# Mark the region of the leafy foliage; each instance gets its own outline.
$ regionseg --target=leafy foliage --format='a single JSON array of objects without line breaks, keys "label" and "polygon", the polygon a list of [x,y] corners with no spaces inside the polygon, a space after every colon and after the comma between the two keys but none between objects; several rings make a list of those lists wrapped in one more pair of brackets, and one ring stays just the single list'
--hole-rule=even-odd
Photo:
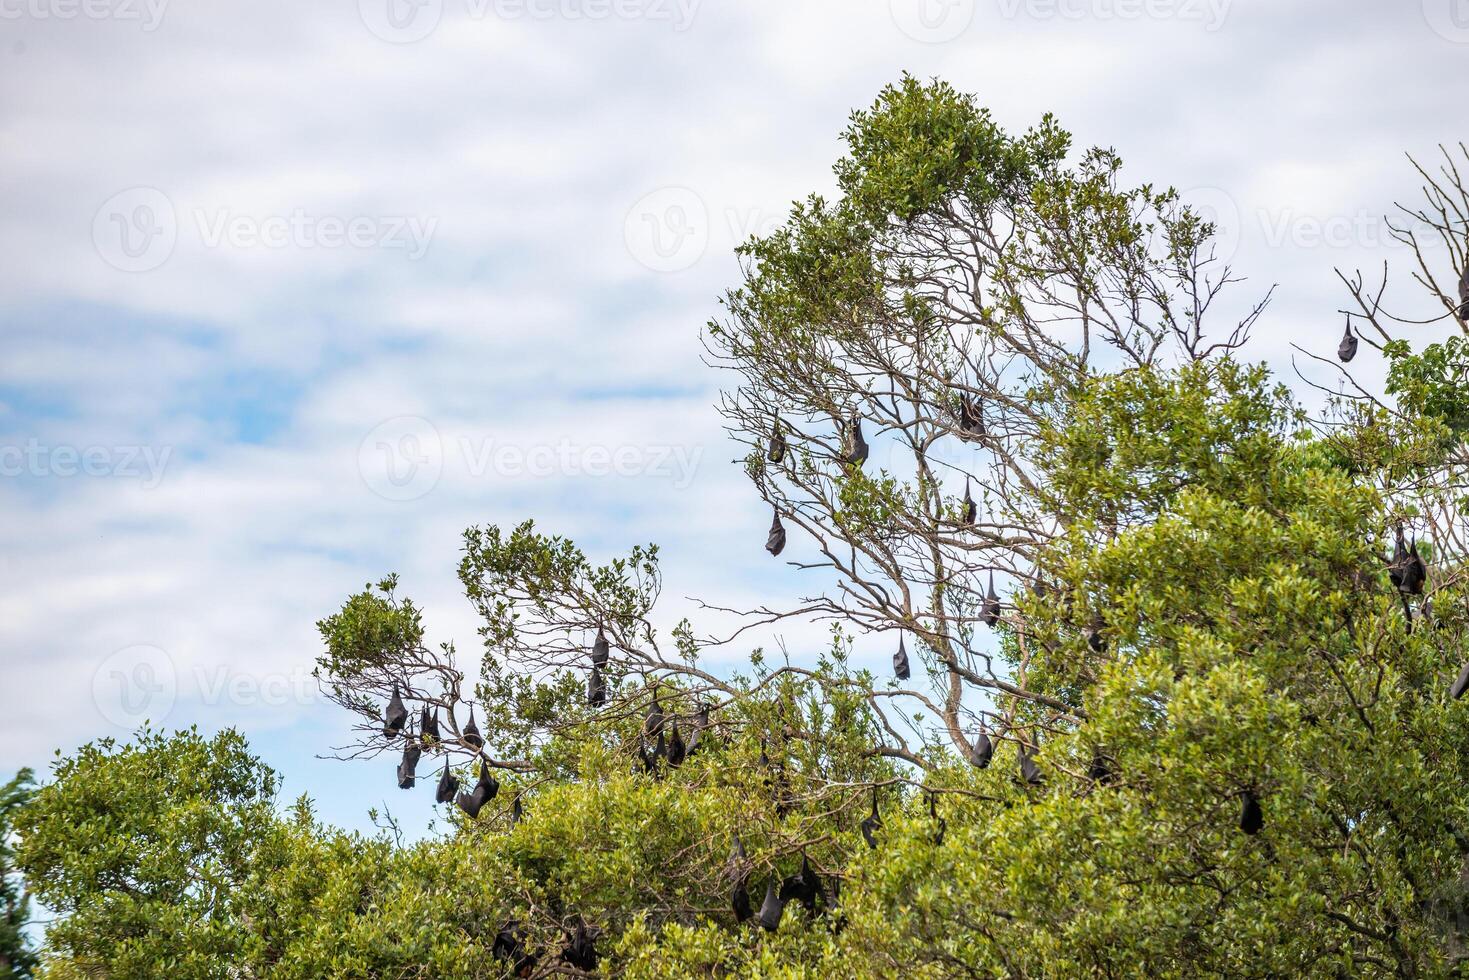
[{"label": "leafy foliage", "polygon": [[53,778],[18,815],[18,861],[39,900],[59,915],[48,930],[48,942],[83,970],[102,970],[115,977],[175,976],[183,978],[219,976],[220,964],[240,960],[248,949],[249,883],[259,871],[259,852],[276,817],[271,804],[277,777],[247,753],[244,740],[230,731],[208,740],[192,731],[170,739],[145,729],[133,744],[121,746],[106,738],[57,763]]},{"label": "leafy foliage", "polygon": [[1389,359],[1387,392],[1397,397],[1403,408],[1418,417],[1441,421],[1455,437],[1461,437],[1469,427],[1469,345],[1469,337],[1451,336],[1443,341],[1426,345],[1421,352],[1414,354],[1405,340],[1394,340],[1385,345],[1384,352]]},{"label": "leafy foliage", "polygon": [[30,799],[35,789],[32,770],[22,769],[8,782],[0,787],[0,980],[25,980],[33,975],[38,959],[25,931],[30,922],[30,896],[15,869],[15,856],[13,842],[16,814]]}]

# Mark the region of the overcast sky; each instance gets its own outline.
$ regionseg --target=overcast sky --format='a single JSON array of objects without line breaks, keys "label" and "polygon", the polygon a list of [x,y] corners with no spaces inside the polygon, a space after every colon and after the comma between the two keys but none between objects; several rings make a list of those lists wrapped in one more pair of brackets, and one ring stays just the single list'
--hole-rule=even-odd
[{"label": "overcast sky", "polygon": [[[237,5],[159,0],[0,0],[0,769],[45,765],[54,750],[126,731],[144,714],[169,725],[241,726],[294,793],[312,790],[328,818],[361,827],[367,806],[386,800],[411,823],[428,820],[432,793],[398,794],[388,760],[350,765],[313,760],[344,735],[348,720],[317,701],[308,671],[320,645],[314,624],[353,590],[391,570],[426,608],[431,642],[454,639],[472,661],[478,637],[455,576],[463,527],[533,518],[605,560],[641,541],[664,546],[668,621],[690,610],[689,595],[737,604],[780,599],[799,585],[762,551],[768,515],[738,469],[711,405],[721,379],[701,364],[698,332],[737,273],[733,244],[779,223],[791,200],[829,187],[846,115],[906,71],[975,92],[1003,125],[1021,130],[1050,110],[1086,144],[1116,147],[1131,181],[1174,185],[1220,217],[1247,300],[1280,284],[1249,353],[1289,372],[1289,344],[1334,349],[1345,301],[1332,269],[1403,262],[1379,216],[1419,187],[1404,152],[1431,159],[1438,143],[1464,139],[1469,78],[1469,0],[262,0]],[[874,665],[891,655],[885,641],[861,649]],[[796,655],[809,635],[786,629]]]}]

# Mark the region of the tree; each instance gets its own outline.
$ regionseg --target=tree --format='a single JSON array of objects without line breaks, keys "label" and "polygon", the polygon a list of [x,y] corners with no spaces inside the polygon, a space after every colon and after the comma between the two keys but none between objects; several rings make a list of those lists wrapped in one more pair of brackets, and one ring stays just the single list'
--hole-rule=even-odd
[{"label": "tree", "polygon": [[[632,975],[1450,976],[1469,963],[1469,715],[1454,695],[1467,630],[1457,522],[1461,459],[1458,348],[1362,336],[1391,359],[1393,400],[1341,393],[1315,418],[1240,352],[1269,295],[1216,335],[1204,321],[1231,274],[1211,258],[1211,228],[1167,190],[1123,186],[1115,152],[1076,153],[1054,120],[1014,137],[951,87],[904,78],[850,120],[835,200],[806,199],[782,228],[741,248],[745,274],[703,336],[710,358],[733,379],[720,404],[755,491],[791,533],[769,550],[809,571],[810,594],[786,607],[745,610],[733,631],[660,626],[658,549],[642,545],[603,565],[533,524],[469,529],[459,576],[482,621],[478,681],[471,685],[452,644],[427,649],[420,610],[389,575],[322,620],[317,674],[328,696],[359,716],[344,758],[398,758],[401,784],[445,774],[499,788],[483,807],[450,808],[450,833],[411,847],[320,828],[303,802],[291,818],[271,818],[265,776],[241,785],[193,776],[149,797],[146,776],[176,749],[146,733],[139,749],[85,748],[27,810],[21,860],[42,898],[65,914],[47,937],[58,958],[141,976],[166,955],[91,867],[151,868],[143,841],[173,840],[175,813],[211,809],[252,872],[189,845],[155,887],[192,901],[196,865],[224,891],[184,907],[169,940],[198,976],[467,976],[588,972],[588,947],[604,972]],[[831,644],[814,662],[752,653],[750,670],[727,675],[704,667],[704,654],[796,616],[830,622]],[[181,736],[188,773],[255,772],[241,745]],[[911,650],[914,676],[878,677],[850,665],[855,643]],[[93,782],[143,808],[123,825],[87,823]],[[1452,177],[1434,214],[1462,269],[1464,229]]]},{"label": "tree", "polygon": [[[705,340],[715,361],[739,379],[720,406],[734,433],[749,445],[748,470],[760,496],[813,542],[815,555],[801,564],[830,572],[836,589],[808,599],[796,610],[762,610],[770,619],[815,613],[867,632],[913,635],[932,674],[931,697],[915,691],[873,700],[874,710],[894,700],[914,701],[938,719],[951,746],[972,760],[977,704],[1007,704],[993,722],[1008,728],[1019,705],[1035,702],[1074,722],[1073,706],[1033,688],[1021,670],[984,653],[992,580],[1045,587],[1041,557],[1052,542],[1086,518],[1093,544],[1154,516],[1157,501],[1114,496],[1107,514],[1085,514],[1052,490],[1037,463],[1048,432],[1071,425],[1077,400],[1098,369],[1152,371],[1174,355],[1195,361],[1242,344],[1263,303],[1214,343],[1204,333],[1206,313],[1231,273],[1212,269],[1206,226],[1169,191],[1119,187],[1120,159],[1112,151],[1093,150],[1069,167],[1070,137],[1049,118],[1019,138],[1003,133],[974,101],[943,84],[904,79],[867,111],[855,113],[845,136],[851,154],[836,167],[842,198],[832,204],[817,196],[796,207],[787,226],[744,247],[745,282],[726,296],[727,316],[710,324]],[[858,422],[874,427],[886,466],[854,464],[847,435]],[[781,463],[766,466],[761,445],[777,429],[792,447]],[[887,752],[921,766],[924,756],[893,730]],[[981,497],[971,517],[959,491]]]},{"label": "tree", "polygon": [[243,738],[229,731],[209,741],[192,731],[170,739],[144,729],[133,744],[122,746],[107,738],[56,764],[53,778],[18,815],[19,863],[39,899],[59,916],[47,931],[48,945],[66,951],[71,962],[84,971],[102,970],[114,977],[155,976],[158,964],[166,964],[171,977],[217,977],[219,963],[242,957],[246,945],[239,906],[274,816],[272,804],[276,776],[247,753]]},{"label": "tree", "polygon": [[30,977],[38,962],[25,931],[30,922],[30,896],[16,872],[13,839],[16,815],[32,796],[34,782],[33,771],[22,768],[9,782],[0,787],[0,980],[23,980]]}]

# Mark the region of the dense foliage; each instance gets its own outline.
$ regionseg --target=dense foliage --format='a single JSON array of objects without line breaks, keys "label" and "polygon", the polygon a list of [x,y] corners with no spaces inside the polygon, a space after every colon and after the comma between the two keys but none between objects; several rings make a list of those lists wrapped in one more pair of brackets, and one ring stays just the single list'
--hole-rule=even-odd
[{"label": "dense foliage", "polygon": [[[823,590],[785,610],[755,610],[725,637],[656,621],[661,578],[655,546],[598,566],[571,542],[526,525],[469,529],[459,574],[482,623],[477,680],[467,680],[452,645],[425,649],[422,613],[388,576],[323,620],[322,689],[360,718],[350,755],[391,761],[418,793],[444,778],[447,831],[414,844],[322,827],[305,798],[282,810],[275,777],[234,734],[141,732],[133,744],[97,743],[64,760],[20,817],[19,860],[39,899],[58,914],[47,932],[45,976],[147,977],[848,976],[1453,976],[1469,964],[1469,705],[1455,699],[1469,622],[1455,534],[1461,463],[1458,339],[1422,351],[1383,335],[1396,402],[1341,396],[1317,419],[1238,352],[1256,312],[1211,342],[1201,316],[1228,273],[1209,274],[1208,228],[1166,191],[1119,188],[1116,155],[1094,150],[1069,169],[1070,138],[1051,121],[1013,138],[961,93],[905,79],[852,119],[837,201],[804,201],[783,229],[744,248],[748,271],[705,343],[740,379],[720,406],[748,448],[747,472]],[[757,649],[740,673],[707,669],[707,655],[788,616],[829,620],[830,645],[786,659]],[[853,667],[853,647],[902,640],[914,676],[892,679]],[[474,817],[453,800],[477,782],[498,788]]]},{"label": "dense foliage", "polygon": [[16,869],[13,842],[16,814],[29,800],[33,791],[33,772],[23,768],[18,774],[0,788],[0,980],[23,980],[32,976],[39,960],[26,932],[30,922],[30,897]]}]

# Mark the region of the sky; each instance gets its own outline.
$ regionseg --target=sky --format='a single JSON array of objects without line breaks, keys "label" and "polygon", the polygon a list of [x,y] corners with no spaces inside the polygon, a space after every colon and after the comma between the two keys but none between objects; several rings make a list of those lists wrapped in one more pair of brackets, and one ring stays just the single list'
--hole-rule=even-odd
[{"label": "sky", "polygon": [[[358,828],[385,802],[411,832],[430,825],[432,791],[397,792],[390,758],[350,764],[320,758],[345,738],[350,720],[322,701],[309,674],[321,644],[314,624],[353,591],[391,571],[426,612],[430,645],[453,639],[471,670],[479,639],[455,574],[464,527],[525,521],[573,538],[599,563],[648,541],[663,548],[666,624],[697,611],[696,598],[737,607],[779,601],[810,585],[763,553],[768,514],[741,472],[713,404],[725,378],[702,362],[699,332],[739,273],[733,246],[779,225],[792,200],[830,189],[846,115],[906,72],[975,93],[1002,125],[1020,131],[1051,111],[1085,145],[1117,148],[1129,182],[1171,185],[1220,222],[1242,304],[1278,287],[1246,353],[1292,376],[1291,345],[1333,351],[1347,299],[1334,270],[1408,269],[1381,216],[1419,191],[1405,152],[1431,162],[1439,144],[1463,139],[1469,75],[1469,0],[264,0],[234,5],[150,0],[0,0],[0,770],[37,767],[93,738],[126,736],[144,717],[164,726],[240,727],[292,796],[309,791],[328,820]],[[751,638],[809,656],[821,632],[791,626]],[[891,653],[860,642],[858,662],[878,666]]]}]

